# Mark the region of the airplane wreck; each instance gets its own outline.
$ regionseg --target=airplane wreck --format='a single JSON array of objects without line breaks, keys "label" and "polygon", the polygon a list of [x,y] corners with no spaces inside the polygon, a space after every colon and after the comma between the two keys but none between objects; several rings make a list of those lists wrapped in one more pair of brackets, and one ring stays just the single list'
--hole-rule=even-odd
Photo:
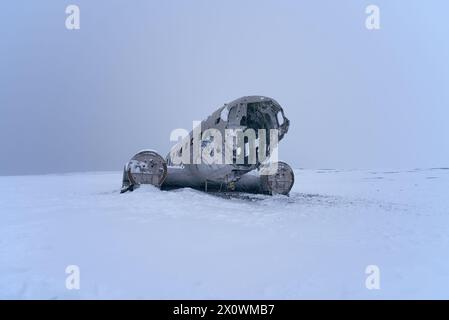
[{"label": "airplane wreck", "polygon": [[228,193],[235,192],[267,194],[271,195],[278,194],[288,195],[294,183],[294,172],[288,164],[277,160],[278,144],[289,130],[289,121],[285,116],[283,109],[274,99],[261,96],[246,96],[226,104],[214,112],[206,119],[202,121],[188,134],[181,137],[164,158],[155,151],[151,150],[144,150],[137,153],[124,167],[121,193],[134,190],[142,184],[150,184],[164,190],[188,187],[209,192],[219,192]]}]

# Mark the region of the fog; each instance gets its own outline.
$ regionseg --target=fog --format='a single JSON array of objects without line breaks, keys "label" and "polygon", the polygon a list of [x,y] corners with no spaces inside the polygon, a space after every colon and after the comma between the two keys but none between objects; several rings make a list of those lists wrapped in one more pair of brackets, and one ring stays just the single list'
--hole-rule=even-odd
[{"label": "fog", "polygon": [[[280,158],[296,168],[394,168],[449,167],[449,22],[447,15],[449,4],[445,1],[374,1],[380,8],[380,30],[368,30],[365,25],[367,1],[144,1],[79,0],[65,1],[30,1],[4,2],[0,7],[0,175],[32,174],[105,170],[120,170],[133,154],[143,148],[153,148],[165,156],[172,144],[169,139],[171,130],[178,128],[191,129],[193,120],[202,120],[224,103],[246,95],[263,95],[272,97],[280,103],[290,121],[290,131],[279,146]],[[80,7],[80,30],[66,30],[66,6],[74,3]]]}]

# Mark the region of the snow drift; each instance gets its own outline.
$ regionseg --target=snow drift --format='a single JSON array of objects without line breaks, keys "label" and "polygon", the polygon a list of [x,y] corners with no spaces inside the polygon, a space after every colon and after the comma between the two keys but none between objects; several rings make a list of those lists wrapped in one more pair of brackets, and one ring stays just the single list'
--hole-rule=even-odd
[{"label": "snow drift", "polygon": [[[189,189],[162,191],[145,186],[132,193],[119,195],[121,173],[89,173],[35,176],[0,177],[0,298],[76,299],[81,298],[236,299],[355,298],[369,299],[384,298],[449,298],[449,170],[443,168],[402,171],[295,170],[296,182],[290,197],[280,196],[245,195],[241,197],[220,197]],[[67,290],[65,267],[76,264],[80,269],[80,290]],[[367,265],[377,265],[380,270],[380,290],[368,290],[365,285]]]}]

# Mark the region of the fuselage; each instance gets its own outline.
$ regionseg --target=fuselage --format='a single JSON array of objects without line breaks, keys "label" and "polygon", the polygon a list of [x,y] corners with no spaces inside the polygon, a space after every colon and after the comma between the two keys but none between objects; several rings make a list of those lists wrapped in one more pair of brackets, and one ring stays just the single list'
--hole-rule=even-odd
[{"label": "fuselage", "polygon": [[219,108],[206,119],[201,122],[200,126],[190,132],[189,135],[173,146],[166,158],[168,169],[167,183],[176,184],[177,180],[181,185],[187,180],[189,184],[201,186],[207,183],[218,185],[231,183],[238,180],[242,175],[258,168],[270,156],[273,149],[273,140],[280,141],[288,131],[289,121],[285,116],[282,107],[272,98],[261,96],[247,96],[235,100]]}]

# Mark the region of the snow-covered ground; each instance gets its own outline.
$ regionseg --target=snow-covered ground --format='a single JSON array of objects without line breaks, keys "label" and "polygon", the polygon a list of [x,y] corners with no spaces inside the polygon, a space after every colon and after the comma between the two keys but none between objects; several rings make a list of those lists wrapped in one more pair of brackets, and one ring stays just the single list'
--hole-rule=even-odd
[{"label": "snow-covered ground", "polygon": [[[296,183],[290,197],[253,196],[228,199],[188,189],[166,192],[145,186],[132,193],[120,194],[121,173],[88,173],[57,175],[0,177],[0,298],[35,298],[54,299],[101,298],[160,298],[164,299],[229,298],[239,299],[346,298],[449,298],[449,169],[418,169],[398,172],[319,170],[296,170]],[[365,286],[365,267],[376,264],[380,269],[380,290],[368,290]],[[67,265],[77,265],[80,269],[80,290],[66,290]]]}]

